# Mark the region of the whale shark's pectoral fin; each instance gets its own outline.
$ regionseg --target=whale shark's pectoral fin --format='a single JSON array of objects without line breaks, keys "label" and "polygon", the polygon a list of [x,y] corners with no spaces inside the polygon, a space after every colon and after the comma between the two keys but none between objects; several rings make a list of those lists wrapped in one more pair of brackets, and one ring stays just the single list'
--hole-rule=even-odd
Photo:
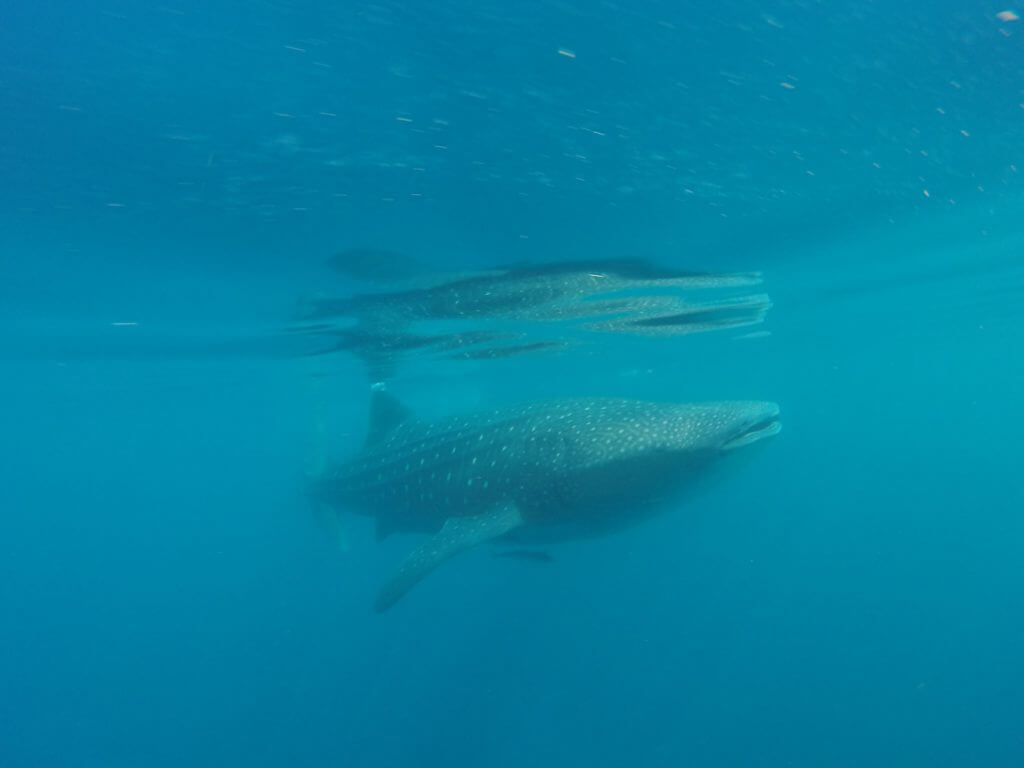
[{"label": "whale shark's pectoral fin", "polygon": [[442,528],[408,556],[397,573],[379,592],[375,605],[377,612],[383,612],[396,603],[421,580],[441,563],[465,550],[506,533],[522,523],[522,517],[518,508],[513,504],[505,504],[477,516],[456,517],[447,519]]}]

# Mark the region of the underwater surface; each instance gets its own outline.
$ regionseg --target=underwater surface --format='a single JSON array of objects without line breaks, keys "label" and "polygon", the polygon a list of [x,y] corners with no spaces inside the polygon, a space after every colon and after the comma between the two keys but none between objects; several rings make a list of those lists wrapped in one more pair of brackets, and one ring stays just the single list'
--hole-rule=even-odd
[{"label": "underwater surface", "polygon": [[[842,1],[420,2],[40,0],[3,5],[0,37],[0,766],[475,766],[1024,766],[1024,483],[1021,479],[1024,363],[1024,4]],[[385,391],[425,422],[567,397],[654,401],[763,400],[779,403],[783,431],[643,523],[598,537],[499,553],[476,546],[440,566],[386,613],[374,612],[375,595],[424,536],[404,529],[378,542],[371,516],[342,513],[325,526],[310,501],[310,476],[363,450],[372,395]],[[749,285],[674,296],[663,284],[626,285],[598,315],[641,325],[592,333],[560,298],[539,300],[534,275],[563,288],[567,274],[602,281],[616,269],[637,275],[756,275]],[[437,308],[479,286],[476,316]],[[315,308],[342,306],[356,317],[320,323]]]}]

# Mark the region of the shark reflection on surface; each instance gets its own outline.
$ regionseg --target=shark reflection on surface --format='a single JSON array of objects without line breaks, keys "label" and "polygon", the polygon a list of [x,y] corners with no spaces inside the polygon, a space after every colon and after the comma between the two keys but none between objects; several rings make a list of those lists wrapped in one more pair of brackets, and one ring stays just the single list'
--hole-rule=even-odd
[{"label": "shark reflection on surface", "polygon": [[[317,298],[306,303],[293,330],[315,340],[308,354],[348,351],[365,361],[372,380],[388,377],[397,361],[414,353],[467,360],[478,360],[557,351],[582,341],[588,334],[629,334],[649,336],[675,336],[761,324],[772,304],[766,294],[749,290],[763,282],[760,273],[717,273],[689,272],[659,266],[646,261],[625,259],[521,265],[433,281],[416,277],[401,288],[334,298]],[[366,273],[367,254],[360,250],[359,270]]]}]

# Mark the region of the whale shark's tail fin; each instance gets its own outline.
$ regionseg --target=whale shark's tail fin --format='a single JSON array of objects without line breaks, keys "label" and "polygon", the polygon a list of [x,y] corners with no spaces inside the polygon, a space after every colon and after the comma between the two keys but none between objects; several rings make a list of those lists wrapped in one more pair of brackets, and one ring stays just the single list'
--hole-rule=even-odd
[{"label": "whale shark's tail fin", "polygon": [[366,442],[366,447],[370,447],[382,441],[400,425],[412,419],[412,412],[395,397],[384,390],[382,386],[375,385],[372,389],[368,430]]},{"label": "whale shark's tail fin", "polygon": [[319,499],[310,498],[311,511],[318,526],[324,533],[333,545],[341,552],[348,553],[350,549],[350,541],[346,530],[337,512]]},{"label": "whale shark's tail fin", "polygon": [[498,537],[522,524],[522,517],[518,508],[512,504],[506,504],[475,516],[448,518],[440,531],[411,553],[403,563],[398,572],[379,592],[375,605],[377,612],[383,612],[392,606],[429,573],[446,560],[469,548]]},{"label": "whale shark's tail fin", "polygon": [[314,358],[309,367],[309,391],[307,400],[311,408],[313,421],[305,470],[305,481],[307,501],[314,520],[336,547],[343,552],[349,552],[349,540],[342,521],[337,512],[327,502],[324,492],[328,484],[329,450],[328,429],[332,421],[328,412],[330,399],[324,389],[325,372],[319,359]]}]

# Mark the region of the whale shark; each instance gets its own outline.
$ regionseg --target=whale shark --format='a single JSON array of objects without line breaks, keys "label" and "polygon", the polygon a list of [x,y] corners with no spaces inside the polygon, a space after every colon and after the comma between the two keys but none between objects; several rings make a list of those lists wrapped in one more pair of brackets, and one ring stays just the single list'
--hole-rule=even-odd
[{"label": "whale shark", "polygon": [[736,451],[780,432],[779,407],[772,402],[742,401],[679,403],[600,398],[562,399],[491,410],[430,422],[418,419],[386,390],[372,392],[370,426],[364,449],[349,460],[327,465],[312,482],[311,495],[335,514],[345,509],[375,518],[379,539],[395,531],[427,535],[378,593],[375,609],[386,611],[434,569],[461,552],[489,542],[521,547],[605,534],[639,522],[698,484],[713,466]]}]

